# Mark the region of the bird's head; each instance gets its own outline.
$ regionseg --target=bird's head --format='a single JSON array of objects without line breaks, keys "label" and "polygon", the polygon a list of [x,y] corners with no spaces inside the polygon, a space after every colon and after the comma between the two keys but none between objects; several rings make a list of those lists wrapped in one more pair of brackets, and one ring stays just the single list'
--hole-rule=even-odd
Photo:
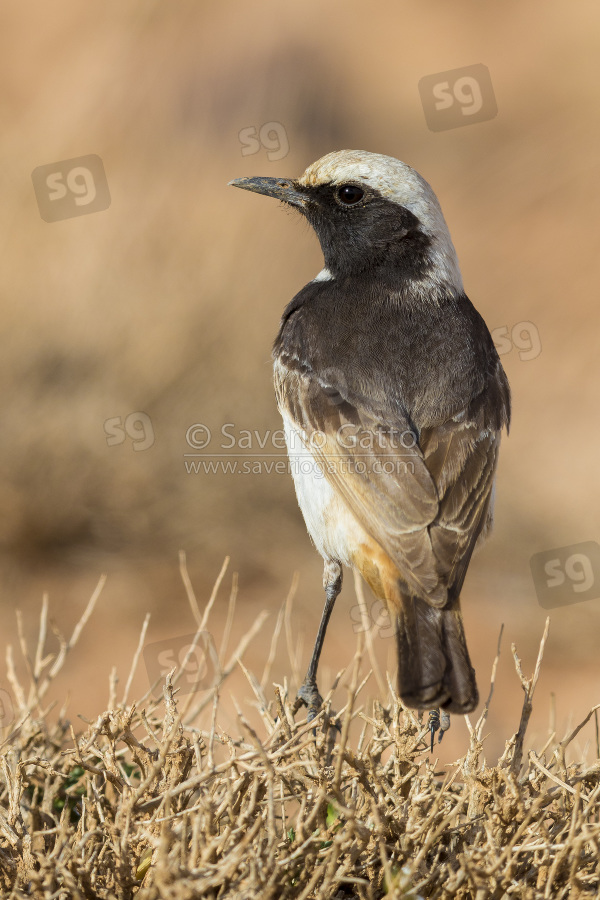
[{"label": "bird's head", "polygon": [[310,165],[299,179],[260,177],[239,178],[229,183],[233,186],[274,197],[301,211],[315,230],[324,253],[327,277],[336,278],[375,270],[390,269],[402,272],[415,286],[443,288],[455,292],[462,292],[462,281],[455,250],[437,198],[428,183],[413,169],[397,159],[364,151],[344,150],[331,153]]}]

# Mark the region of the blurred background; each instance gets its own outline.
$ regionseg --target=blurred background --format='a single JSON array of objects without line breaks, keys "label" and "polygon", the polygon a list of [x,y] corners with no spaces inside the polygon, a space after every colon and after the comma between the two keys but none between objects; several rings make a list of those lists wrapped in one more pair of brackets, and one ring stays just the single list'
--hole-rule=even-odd
[{"label": "blurred background", "polygon": [[[56,6],[33,0],[25,6],[0,9],[1,233],[0,623],[4,642],[16,640],[15,609],[23,610],[26,638],[33,640],[43,591],[49,592],[51,617],[61,631],[70,632],[103,571],[109,576],[96,611],[55,691],[56,698],[71,694],[70,714],[96,715],[105,707],[111,666],[125,679],[146,611],[152,613],[146,643],[174,640],[195,630],[178,570],[178,550],[184,550],[199,603],[205,603],[226,555],[232,558],[210,621],[217,642],[221,639],[234,572],[240,581],[231,645],[268,609],[268,620],[244,659],[260,675],[273,627],[295,572],[300,573],[291,619],[298,664],[305,667],[322,607],[321,560],[307,537],[289,474],[194,471],[184,453],[198,452],[202,424],[213,436],[205,452],[223,453],[223,425],[241,452],[261,454],[256,440],[241,448],[241,432],[267,435],[280,428],[272,387],[270,352],[283,306],[322,267],[319,245],[305,222],[273,201],[230,189],[226,182],[243,175],[298,176],[310,162],[335,149],[359,148],[399,157],[422,173],[439,196],[460,259],[466,290],[495,335],[514,394],[513,424],[501,451],[494,536],[472,562],[463,595],[466,630],[484,697],[502,622],[504,639],[486,746],[494,753],[517,727],[522,694],[509,648],[516,643],[526,672],[532,671],[547,611],[539,605],[530,557],[558,549],[552,571],[560,584],[534,712],[534,733],[544,738],[552,718],[560,735],[599,701],[600,568],[591,548],[600,538],[597,491],[598,405],[598,180],[600,8],[589,0],[572,9],[559,2],[485,4],[434,0],[418,5],[383,0],[371,7],[355,0],[244,3],[239,0],[84,4],[67,0]],[[321,679],[324,690],[351,659],[356,640],[355,591],[349,572],[327,638]],[[447,762],[464,746],[466,729],[458,720],[440,751]],[[373,625],[380,666],[393,668],[392,640]],[[292,677],[290,658],[281,641],[270,680]],[[243,709],[250,691],[237,674],[229,682]],[[141,666],[133,693],[147,689],[147,674]],[[89,185],[91,155],[102,160]],[[377,696],[377,684],[369,683],[363,695]]]}]

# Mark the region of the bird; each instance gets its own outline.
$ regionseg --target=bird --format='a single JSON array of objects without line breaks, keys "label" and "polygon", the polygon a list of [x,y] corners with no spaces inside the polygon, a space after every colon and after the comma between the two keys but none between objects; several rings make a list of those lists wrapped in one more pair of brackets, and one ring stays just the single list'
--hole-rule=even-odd
[{"label": "bird", "polygon": [[393,620],[397,647],[399,697],[407,708],[465,715],[478,705],[478,690],[461,616],[460,595],[472,553],[491,531],[501,431],[510,427],[510,387],[487,325],[465,293],[457,256],[439,201],[429,184],[415,169],[395,158],[363,150],[333,151],[311,164],[299,178],[247,177],[231,180],[230,185],[274,198],[301,213],[318,236],[325,267],[286,305],[273,347],[275,393],[282,418],[296,494],[309,533],[324,562],[325,603],[309,667],[297,698],[313,719],[323,703],[317,684],[318,666],[331,614],[342,587],[343,566],[358,571],[377,598],[384,601]]}]

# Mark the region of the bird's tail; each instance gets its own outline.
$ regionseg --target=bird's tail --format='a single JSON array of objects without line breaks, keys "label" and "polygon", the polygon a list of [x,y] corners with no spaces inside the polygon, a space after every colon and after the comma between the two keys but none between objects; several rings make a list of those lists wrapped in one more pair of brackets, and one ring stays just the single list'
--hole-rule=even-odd
[{"label": "bird's tail", "polygon": [[406,706],[419,709],[442,708],[452,713],[463,714],[471,712],[478,704],[478,694],[474,670],[471,664],[466,643],[458,599],[448,608],[432,607],[420,598],[403,596],[397,616],[398,677],[400,697]]}]

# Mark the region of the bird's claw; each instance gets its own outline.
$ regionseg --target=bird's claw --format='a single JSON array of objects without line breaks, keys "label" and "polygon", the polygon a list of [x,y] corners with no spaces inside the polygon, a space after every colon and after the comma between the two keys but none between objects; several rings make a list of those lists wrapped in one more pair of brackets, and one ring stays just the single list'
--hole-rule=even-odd
[{"label": "bird's claw", "polygon": [[[298,691],[293,709],[294,715],[302,705],[307,708],[307,722],[311,722],[316,717],[323,705],[323,699],[318,690],[316,682],[307,678]],[[341,725],[335,713],[330,713],[329,724],[335,731],[341,732]],[[316,735],[316,729],[313,729],[313,734]]]},{"label": "bird's claw", "polygon": [[450,717],[447,712],[434,709],[429,712],[428,726],[430,731],[431,744],[430,745],[430,752],[433,753],[435,733],[439,730],[438,743],[441,743],[445,733],[450,727]]},{"label": "bird's claw", "polygon": [[316,682],[312,680],[305,679],[297,694],[294,706],[294,713],[302,706],[306,706],[307,710],[307,721],[312,721],[318,713],[323,703],[323,700],[318,690]]}]

